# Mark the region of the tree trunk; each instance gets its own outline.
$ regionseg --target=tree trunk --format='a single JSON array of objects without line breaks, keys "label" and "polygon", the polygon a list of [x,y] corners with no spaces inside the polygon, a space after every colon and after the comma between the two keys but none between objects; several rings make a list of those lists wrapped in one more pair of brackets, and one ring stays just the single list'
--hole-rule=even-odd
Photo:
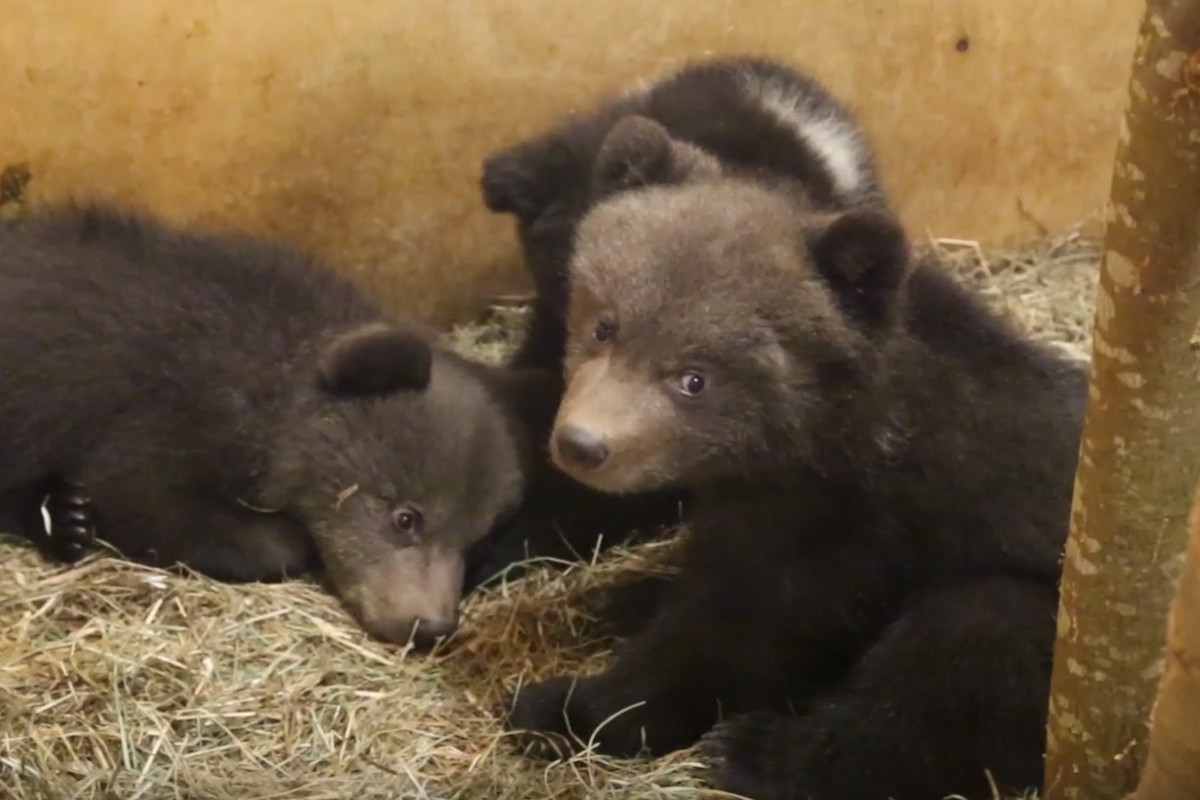
[{"label": "tree trunk", "polygon": [[1200,351],[1193,342],[1200,306],[1200,0],[1149,0],[1139,33],[1111,188],[1104,256],[1096,304],[1091,385],[1066,548],[1049,711],[1045,797],[1049,800],[1118,800],[1134,790],[1145,755],[1148,717],[1163,670],[1162,639],[1169,605],[1186,546],[1188,511],[1200,474]]},{"label": "tree trunk", "polygon": [[1200,797],[1200,490],[1193,504],[1189,541],[1184,571],[1168,617],[1166,667],[1158,692],[1149,735],[1147,759],[1133,800],[1195,800]]}]

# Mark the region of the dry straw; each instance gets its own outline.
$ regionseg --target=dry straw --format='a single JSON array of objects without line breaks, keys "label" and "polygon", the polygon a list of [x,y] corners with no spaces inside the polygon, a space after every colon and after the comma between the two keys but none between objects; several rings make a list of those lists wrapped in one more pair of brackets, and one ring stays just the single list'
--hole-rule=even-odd
[{"label": "dry straw", "polygon": [[[518,683],[559,672],[599,669],[609,646],[590,626],[580,595],[621,571],[647,568],[667,544],[620,552],[590,567],[530,577],[469,598],[461,633],[445,651],[424,657],[374,642],[359,631],[334,600],[312,583],[232,586],[95,557],[69,570],[47,564],[16,542],[0,543],[0,798],[151,800],[192,797],[197,800],[427,798],[440,800],[717,797],[699,789],[704,772],[689,750],[653,762],[584,756],[551,765],[521,760],[499,726],[497,712]],[[992,255],[967,242],[932,242],[958,273],[1037,336],[1060,342],[1086,357],[1098,252],[1096,242],[1075,234]],[[517,308],[503,308],[497,320],[450,334],[457,346],[492,360],[507,351]]]}]

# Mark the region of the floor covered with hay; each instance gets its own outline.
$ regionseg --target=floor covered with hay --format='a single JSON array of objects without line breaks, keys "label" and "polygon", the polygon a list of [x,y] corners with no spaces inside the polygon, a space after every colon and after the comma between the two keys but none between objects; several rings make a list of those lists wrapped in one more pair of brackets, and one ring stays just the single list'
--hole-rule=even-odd
[{"label": "floor covered with hay", "polygon": [[[552,764],[526,762],[513,753],[494,712],[521,681],[603,665],[606,645],[582,633],[584,618],[571,598],[613,571],[638,568],[648,552],[621,552],[592,567],[534,576],[472,596],[465,605],[462,629],[452,650],[427,658],[367,639],[333,600],[313,584],[229,586],[96,557],[69,569],[48,565],[14,539],[0,540],[0,798],[147,800],[190,797],[196,800],[432,798],[438,800],[545,800],[702,797],[703,770],[688,750],[654,761],[615,761],[587,755]],[[964,242],[934,241],[954,270],[1039,338],[1054,340],[1087,357],[1100,246],[1094,239],[1074,234],[995,253]],[[511,345],[512,320],[520,311],[510,309],[488,323],[449,334],[457,346],[486,358],[500,357]]]}]

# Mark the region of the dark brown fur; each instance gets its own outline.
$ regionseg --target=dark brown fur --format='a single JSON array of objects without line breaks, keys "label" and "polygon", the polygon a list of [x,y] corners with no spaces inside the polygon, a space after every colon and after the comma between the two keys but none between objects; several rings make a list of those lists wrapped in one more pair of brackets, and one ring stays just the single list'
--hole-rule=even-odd
[{"label": "dark brown fur", "polygon": [[[625,91],[486,158],[481,183],[484,201],[492,211],[513,215],[526,266],[537,290],[530,323],[511,365],[544,369],[560,377],[569,287],[567,265],[578,220],[603,196],[649,181],[670,181],[701,169],[730,172],[788,184],[819,206],[831,209],[884,204],[885,199],[870,148],[851,113],[809,76],[778,62],[751,56],[725,56],[695,61],[643,88]],[[686,515],[687,492],[677,490],[604,497],[550,468],[542,472],[520,522],[500,532],[480,548],[475,583],[525,555],[571,558],[591,555],[602,536],[605,545],[645,538]],[[796,125],[822,133],[821,144],[842,157],[834,162],[795,129]],[[851,170],[857,185],[849,189],[838,182]],[[782,118],[771,106],[788,106]],[[561,396],[562,385],[556,385],[554,400]]]},{"label": "dark brown fur", "polygon": [[[40,214],[24,225],[0,231],[0,487],[8,517],[32,516],[49,486],[72,482],[92,499],[98,533],[128,558],[164,566],[179,564],[223,580],[275,580],[321,566],[353,614],[380,639],[424,642],[455,627],[465,551],[519,503],[527,458],[523,430],[488,381],[488,371],[436,346],[427,330],[391,322],[358,289],[319,264],[279,245],[238,235],[181,231],[147,217],[102,207],[70,207]],[[393,513],[405,507],[419,511],[417,527],[403,530]]]},{"label": "dark brown fur", "polygon": [[810,199],[771,182],[705,174],[701,181],[657,183],[617,194],[591,211],[580,226],[573,259],[566,391],[553,434],[555,458],[562,468],[598,490],[620,494],[678,485],[693,489],[694,503],[678,580],[634,582],[637,600],[623,609],[647,612],[623,625],[633,633],[604,673],[582,678],[563,676],[523,688],[513,702],[510,727],[595,740],[601,752],[672,751],[702,738],[715,786],[762,800],[935,800],[951,793],[990,798],[987,769],[1003,791],[1039,786],[1059,571],[1086,392],[1087,369],[1019,336],[933,263],[912,263],[904,233],[891,214],[876,210],[814,212]]}]

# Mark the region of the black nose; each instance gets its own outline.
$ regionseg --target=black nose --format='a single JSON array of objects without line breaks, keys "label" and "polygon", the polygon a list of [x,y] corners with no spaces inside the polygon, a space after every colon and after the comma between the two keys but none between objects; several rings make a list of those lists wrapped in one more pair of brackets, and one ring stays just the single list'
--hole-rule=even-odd
[{"label": "black nose", "polygon": [[555,444],[560,458],[566,463],[588,469],[594,469],[602,465],[609,455],[608,449],[604,441],[585,429],[575,426],[565,426],[555,433]]},{"label": "black nose", "polygon": [[454,633],[458,625],[454,620],[420,619],[416,625],[411,638],[414,647],[420,650],[427,650],[433,647],[438,639],[446,637]]}]

